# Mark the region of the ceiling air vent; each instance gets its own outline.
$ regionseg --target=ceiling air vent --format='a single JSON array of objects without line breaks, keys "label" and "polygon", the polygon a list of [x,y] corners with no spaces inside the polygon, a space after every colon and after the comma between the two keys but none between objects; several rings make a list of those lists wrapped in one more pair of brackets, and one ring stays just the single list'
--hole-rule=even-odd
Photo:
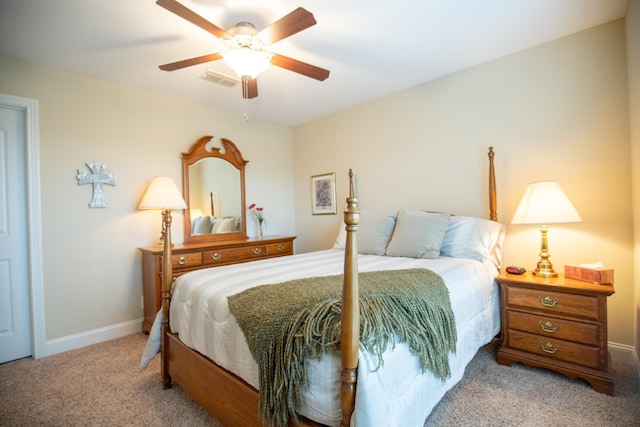
[{"label": "ceiling air vent", "polygon": [[215,83],[227,87],[232,87],[236,85],[239,81],[237,78],[231,77],[208,69],[205,73],[200,76],[201,79]]}]

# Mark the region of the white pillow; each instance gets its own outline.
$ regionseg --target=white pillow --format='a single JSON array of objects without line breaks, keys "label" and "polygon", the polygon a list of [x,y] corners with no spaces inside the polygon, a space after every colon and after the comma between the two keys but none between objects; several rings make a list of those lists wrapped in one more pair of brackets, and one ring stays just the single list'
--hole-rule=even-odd
[{"label": "white pillow", "polygon": [[403,210],[399,210],[395,229],[386,251],[386,255],[417,258],[437,258],[440,253],[440,247],[446,230],[449,223],[449,215],[444,213],[434,213],[419,211]]},{"label": "white pillow", "polygon": [[239,222],[239,218],[235,217],[231,217],[229,218],[224,218],[216,219],[213,225],[212,233],[216,234],[219,233],[228,233],[237,231],[238,226]]},{"label": "white pillow", "polygon": [[395,227],[397,212],[385,213],[381,213],[369,211],[361,211],[357,234],[358,246],[358,253],[362,254],[385,255],[388,244]]},{"label": "white pillow", "polygon": [[191,229],[193,235],[210,234],[212,231],[213,222],[215,217],[205,216],[203,217],[199,217],[192,221],[192,231]]},{"label": "white pillow", "polygon": [[440,252],[441,256],[472,259],[480,261],[490,260],[499,268],[501,264],[501,252],[505,234],[506,228],[503,224],[482,218],[459,216],[453,216],[445,233]]}]

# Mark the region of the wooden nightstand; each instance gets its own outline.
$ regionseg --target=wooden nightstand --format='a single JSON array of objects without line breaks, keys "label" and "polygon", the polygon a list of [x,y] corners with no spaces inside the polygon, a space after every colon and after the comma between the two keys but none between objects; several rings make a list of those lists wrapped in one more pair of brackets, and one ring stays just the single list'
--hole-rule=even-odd
[{"label": "wooden nightstand", "polygon": [[[172,250],[172,265],[174,279],[184,273],[195,270],[223,265],[236,264],[261,259],[293,255],[293,241],[296,236],[272,236],[259,239],[254,239],[200,243],[176,244]],[[144,248],[139,248],[142,254],[143,296],[144,308],[144,316],[142,328],[144,333],[149,333],[156,315],[162,306],[161,292],[162,286],[162,266],[163,248],[159,246]]]},{"label": "wooden nightstand", "polygon": [[596,391],[612,395],[614,386],[607,345],[607,311],[606,298],[615,292],[613,285],[600,285],[561,277],[548,279],[534,276],[530,273],[518,276],[502,272],[496,280],[500,284],[501,300],[501,332],[497,349],[498,364],[510,366],[515,362],[551,369],[572,378],[584,378]]}]

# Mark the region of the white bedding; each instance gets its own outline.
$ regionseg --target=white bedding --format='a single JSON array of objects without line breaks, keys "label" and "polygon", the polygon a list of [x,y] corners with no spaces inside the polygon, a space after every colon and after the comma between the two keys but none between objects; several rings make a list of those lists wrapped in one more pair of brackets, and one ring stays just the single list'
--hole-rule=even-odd
[{"label": "white bedding", "polygon": [[[458,338],[456,354],[450,354],[451,376],[444,384],[430,373],[422,374],[416,357],[412,356],[405,344],[399,343],[385,353],[383,366],[376,370],[377,362],[367,353],[360,351],[355,411],[352,420],[352,426],[422,426],[427,416],[445,393],[462,378],[466,366],[480,347],[489,342],[499,331],[499,299],[497,287],[493,279],[498,273],[494,263],[455,258],[421,259],[368,255],[359,255],[359,272],[390,269],[429,268],[442,276],[449,290],[452,307],[455,314]],[[317,252],[195,271],[179,277],[174,285],[170,316],[170,327],[186,345],[206,355],[219,365],[241,377],[255,388],[259,388],[257,365],[250,353],[242,333],[228,307],[227,297],[256,285],[281,282],[298,278],[338,274],[343,274],[344,250],[333,249]],[[332,426],[340,424],[340,357],[332,354],[319,361],[307,361],[311,385],[305,396],[305,403],[300,412],[312,420]]]}]

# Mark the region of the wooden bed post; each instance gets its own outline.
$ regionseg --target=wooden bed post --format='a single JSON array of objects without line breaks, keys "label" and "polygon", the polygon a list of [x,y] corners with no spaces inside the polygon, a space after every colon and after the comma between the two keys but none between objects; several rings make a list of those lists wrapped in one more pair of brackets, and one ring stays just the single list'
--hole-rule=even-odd
[{"label": "wooden bed post", "polygon": [[494,165],[494,158],[495,154],[493,150],[493,147],[489,147],[489,151],[488,155],[489,159],[489,192],[490,214],[490,220],[497,221],[497,206],[496,187]]},{"label": "wooden bed post", "polygon": [[171,249],[172,244],[171,231],[171,222],[172,224],[171,210],[167,209],[162,211],[163,219],[163,225],[165,230],[162,265],[162,309],[163,313],[161,333],[161,373],[164,389],[171,388],[171,377],[168,372],[169,359],[166,346],[167,344],[167,335],[169,332],[169,309],[171,297],[172,276]]},{"label": "wooden bed post", "polygon": [[354,196],[353,175],[351,168],[349,174],[349,196],[346,200],[348,205],[344,213],[344,219],[346,231],[346,239],[341,319],[341,336],[340,345],[342,365],[341,380],[341,394],[342,426],[350,426],[350,421],[354,408],[357,377],[360,323],[358,277],[358,252],[356,236],[359,220],[358,199]]}]

